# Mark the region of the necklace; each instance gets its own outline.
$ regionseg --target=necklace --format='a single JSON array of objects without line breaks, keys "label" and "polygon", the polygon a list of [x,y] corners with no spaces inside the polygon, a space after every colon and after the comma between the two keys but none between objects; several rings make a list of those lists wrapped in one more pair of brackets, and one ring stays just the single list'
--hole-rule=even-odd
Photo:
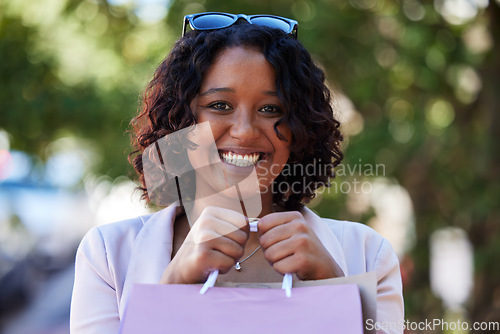
[{"label": "necklace", "polygon": [[235,269],[238,271],[242,270],[241,269],[241,264],[244,262],[257,252],[261,247],[261,245],[259,245],[253,252],[242,260],[237,262],[235,265]]}]

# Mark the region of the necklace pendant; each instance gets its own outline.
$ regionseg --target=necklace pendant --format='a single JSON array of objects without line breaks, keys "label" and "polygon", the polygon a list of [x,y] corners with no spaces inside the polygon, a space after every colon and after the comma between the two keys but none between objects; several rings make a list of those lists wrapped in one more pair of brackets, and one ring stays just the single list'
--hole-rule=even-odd
[{"label": "necklace pendant", "polygon": [[241,270],[241,266],[239,261],[238,261],[235,266],[235,268],[238,272],[239,271]]}]

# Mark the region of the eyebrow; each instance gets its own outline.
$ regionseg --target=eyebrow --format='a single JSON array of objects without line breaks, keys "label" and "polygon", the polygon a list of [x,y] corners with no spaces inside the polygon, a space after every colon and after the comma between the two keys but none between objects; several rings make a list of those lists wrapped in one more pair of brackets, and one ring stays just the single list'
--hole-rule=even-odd
[{"label": "eyebrow", "polygon": [[277,92],[275,91],[263,91],[263,93],[264,95],[277,96]]},{"label": "eyebrow", "polygon": [[[212,88],[200,94],[200,96],[204,96],[216,93],[225,92],[234,93],[236,92],[234,89],[226,87],[222,87],[220,88]],[[273,96],[277,96],[277,92],[275,91],[263,91],[262,93],[265,95]]]},{"label": "eyebrow", "polygon": [[200,96],[205,96],[211,94],[222,92],[228,92],[235,93],[235,90],[231,88],[224,87],[222,88],[213,88],[209,89],[206,91],[200,94]]}]

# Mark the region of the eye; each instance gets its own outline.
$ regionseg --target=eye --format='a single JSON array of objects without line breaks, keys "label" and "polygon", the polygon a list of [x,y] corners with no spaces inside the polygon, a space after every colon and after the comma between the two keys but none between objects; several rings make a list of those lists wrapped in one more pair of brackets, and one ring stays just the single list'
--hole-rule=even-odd
[{"label": "eye", "polygon": [[273,105],[267,105],[263,107],[259,110],[259,111],[269,115],[282,115],[283,113],[281,108],[277,106]]},{"label": "eye", "polygon": [[217,101],[208,105],[208,107],[216,110],[225,111],[231,110],[232,108],[229,104],[223,101]]}]

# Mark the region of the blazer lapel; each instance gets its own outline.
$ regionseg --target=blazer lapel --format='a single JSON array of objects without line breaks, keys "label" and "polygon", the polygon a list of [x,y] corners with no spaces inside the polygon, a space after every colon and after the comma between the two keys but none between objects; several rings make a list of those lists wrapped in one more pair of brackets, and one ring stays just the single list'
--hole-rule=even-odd
[{"label": "blazer lapel", "polygon": [[314,231],[320,240],[331,255],[344,272],[345,276],[349,276],[345,255],[340,243],[337,237],[329,227],[328,227],[326,222],[320,217],[307,207],[304,207],[302,211],[304,217],[311,225]]},{"label": "blazer lapel", "polygon": [[166,267],[170,263],[171,258],[173,239],[173,226],[175,221],[176,215],[180,213],[180,208],[176,202],[168,207],[152,215],[144,222],[144,226],[136,237],[130,259],[126,277],[124,283],[123,291],[120,302],[120,318],[123,317],[126,305],[133,285],[138,283],[145,284],[154,284],[158,283]]}]

